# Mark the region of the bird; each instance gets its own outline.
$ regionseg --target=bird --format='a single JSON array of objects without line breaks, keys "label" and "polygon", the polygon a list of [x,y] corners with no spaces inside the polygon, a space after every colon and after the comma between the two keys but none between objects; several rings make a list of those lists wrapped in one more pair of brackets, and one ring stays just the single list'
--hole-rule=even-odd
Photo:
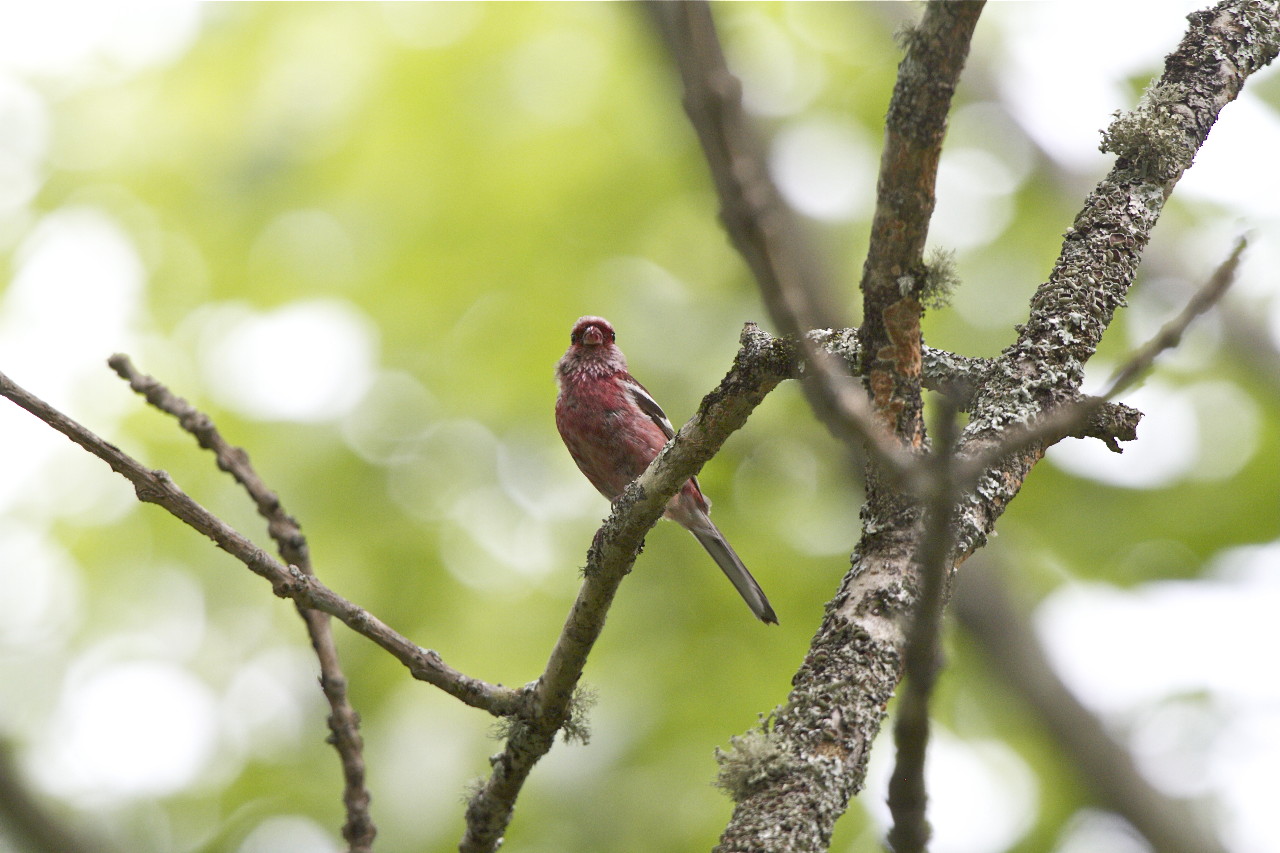
[{"label": "bird", "polygon": [[[583,316],[573,324],[569,348],[555,365],[558,394],[555,407],[556,426],[573,460],[592,485],[610,501],[614,501],[647,467],[675,433],[672,424],[648,390],[631,376],[611,323],[599,316]],[[669,502],[663,515],[688,530],[712,557],[759,620],[777,625],[777,616],[761,588],[709,515],[711,505],[694,477],[689,479]]]}]

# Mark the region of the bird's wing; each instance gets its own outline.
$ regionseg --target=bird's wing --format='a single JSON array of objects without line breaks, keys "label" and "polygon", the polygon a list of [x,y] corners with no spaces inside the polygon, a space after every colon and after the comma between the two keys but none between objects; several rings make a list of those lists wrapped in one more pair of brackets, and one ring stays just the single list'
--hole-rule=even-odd
[{"label": "bird's wing", "polygon": [[669,441],[676,435],[672,424],[660,406],[643,386],[633,378],[628,375],[622,379],[622,383],[637,405],[659,428]]}]

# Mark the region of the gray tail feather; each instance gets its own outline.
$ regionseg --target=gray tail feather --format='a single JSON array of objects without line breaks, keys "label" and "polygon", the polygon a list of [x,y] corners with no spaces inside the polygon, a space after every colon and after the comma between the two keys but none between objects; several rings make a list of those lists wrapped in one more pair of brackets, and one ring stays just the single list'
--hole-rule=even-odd
[{"label": "gray tail feather", "polygon": [[713,524],[708,529],[691,531],[700,543],[713,558],[757,617],[765,623],[778,624],[777,617],[762,589],[725,538]]}]

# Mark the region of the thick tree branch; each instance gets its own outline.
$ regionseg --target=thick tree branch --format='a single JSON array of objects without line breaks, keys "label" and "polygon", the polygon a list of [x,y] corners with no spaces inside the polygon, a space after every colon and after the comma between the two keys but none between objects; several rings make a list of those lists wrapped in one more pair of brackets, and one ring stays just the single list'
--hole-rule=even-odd
[{"label": "thick tree branch", "polygon": [[[957,452],[965,460],[1000,444],[1007,427],[1030,421],[1047,407],[1076,398],[1084,367],[1129,285],[1140,253],[1167,194],[1224,105],[1238,92],[1247,75],[1273,59],[1280,36],[1276,1],[1232,0],[1191,18],[1191,27],[1179,50],[1170,57],[1161,90],[1183,92],[1176,104],[1165,101],[1157,123],[1162,128],[1189,128],[1190,149],[1171,171],[1169,156],[1150,163],[1140,148],[1129,149],[1084,206],[1051,278],[1033,300],[1031,316],[1014,346],[992,363],[974,397]],[[718,851],[825,849],[834,822],[863,783],[867,753],[902,671],[903,619],[918,596],[918,579],[912,566],[920,540],[920,512],[884,513],[871,508],[864,512],[864,535],[853,555],[853,567],[827,611],[785,706],[774,718],[767,736],[774,758],[749,789],[735,791],[737,806]],[[1044,450],[1035,445],[1003,456],[981,476],[957,512],[953,561],[958,562],[980,547]],[[863,347],[876,346],[864,336]]]},{"label": "thick tree branch", "polygon": [[517,798],[532,767],[551,748],[556,734],[569,719],[574,693],[591,650],[602,631],[608,610],[623,578],[629,573],[648,533],[661,516],[671,496],[717,452],[728,437],[743,425],[751,412],[779,382],[794,375],[796,363],[795,344],[771,337],[749,323],[742,332],[741,347],[732,367],[719,386],[705,397],[698,411],[616,502],[588,552],[584,581],[545,669],[532,691],[531,713],[517,721],[502,752],[492,758],[493,772],[470,800],[466,813],[467,828],[459,849],[465,853],[498,849]]},{"label": "thick tree branch", "polygon": [[[1166,58],[1165,71],[1133,112],[1115,119],[1105,146],[1121,153],[1112,169],[1090,195],[1067,236],[1049,280],[1034,294],[1028,323],[1020,328],[1018,340],[997,359],[975,398],[959,450],[968,459],[988,456],[1005,441],[1008,431],[1078,399],[1085,366],[1130,287],[1142,252],[1167,198],[1222,110],[1239,92],[1248,76],[1274,59],[1280,46],[1280,4],[1275,0],[1225,0],[1211,9],[1189,15],[1190,28],[1177,50]],[[979,546],[1043,452],[1043,444],[1034,442],[1001,458],[983,477],[962,511],[961,542],[967,552]]]},{"label": "thick tree branch", "polygon": [[906,48],[887,115],[877,191],[877,202],[861,284],[863,299],[863,372],[877,416],[907,447],[920,448],[924,438],[920,386],[922,297],[925,283],[923,253],[935,201],[935,183],[952,97],[968,54],[971,37],[984,4],[981,0],[956,2],[929,2],[919,25],[906,33]]},{"label": "thick tree branch", "polygon": [[156,504],[208,538],[255,573],[269,581],[276,595],[294,600],[297,604],[328,613],[391,653],[406,666],[414,677],[432,684],[465,703],[497,715],[513,715],[525,706],[524,692],[482,682],[446,665],[436,652],[416,646],[362,608],[342,598],[311,575],[276,560],[183,492],[163,470],[149,468],[16,384],[0,372],[0,395],[7,398],[103,461],[132,483],[140,501]]},{"label": "thick tree branch", "polygon": [[[246,451],[227,442],[210,418],[155,379],[139,372],[125,354],[115,354],[108,361],[110,366],[152,405],[176,418],[182,428],[194,436],[201,447],[213,452],[219,469],[229,473],[250,494],[260,515],[268,521],[268,533],[276,543],[282,559],[308,575],[314,575],[306,540],[297,521],[285,511],[278,497],[262,480],[252,466]],[[352,853],[369,853],[377,831],[369,812],[370,794],[365,785],[365,767],[358,715],[350,703],[347,693],[347,681],[341,668],[328,614],[297,605],[320,665],[320,684],[330,707],[328,722],[332,742],[340,758],[344,780],[343,798],[347,816],[342,833]]]},{"label": "thick tree branch", "polygon": [[1107,402],[1138,381],[1162,353],[1178,345],[1190,324],[1217,303],[1233,283],[1240,258],[1247,244],[1246,238],[1242,236],[1234,249],[1204,285],[1195,292],[1179,314],[1166,323],[1153,338],[1133,353],[1116,370],[1101,396],[1080,396],[1068,403],[1061,404],[1030,422],[1007,428],[1000,443],[979,454],[969,456],[958,472],[957,479],[962,488],[972,488],[980,476],[1003,456],[1020,452],[1037,445],[1047,447],[1068,436],[1100,438],[1114,452],[1123,452],[1116,441],[1136,441],[1136,427],[1142,414],[1132,407]]}]

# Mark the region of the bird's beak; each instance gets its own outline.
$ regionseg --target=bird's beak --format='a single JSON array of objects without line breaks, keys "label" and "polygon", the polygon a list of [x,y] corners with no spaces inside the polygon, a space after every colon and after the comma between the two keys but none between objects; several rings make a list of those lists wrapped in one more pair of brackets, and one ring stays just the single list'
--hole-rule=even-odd
[{"label": "bird's beak", "polygon": [[584,331],[582,340],[584,344],[590,346],[598,346],[604,343],[604,336],[602,331],[596,326],[590,326]]}]

